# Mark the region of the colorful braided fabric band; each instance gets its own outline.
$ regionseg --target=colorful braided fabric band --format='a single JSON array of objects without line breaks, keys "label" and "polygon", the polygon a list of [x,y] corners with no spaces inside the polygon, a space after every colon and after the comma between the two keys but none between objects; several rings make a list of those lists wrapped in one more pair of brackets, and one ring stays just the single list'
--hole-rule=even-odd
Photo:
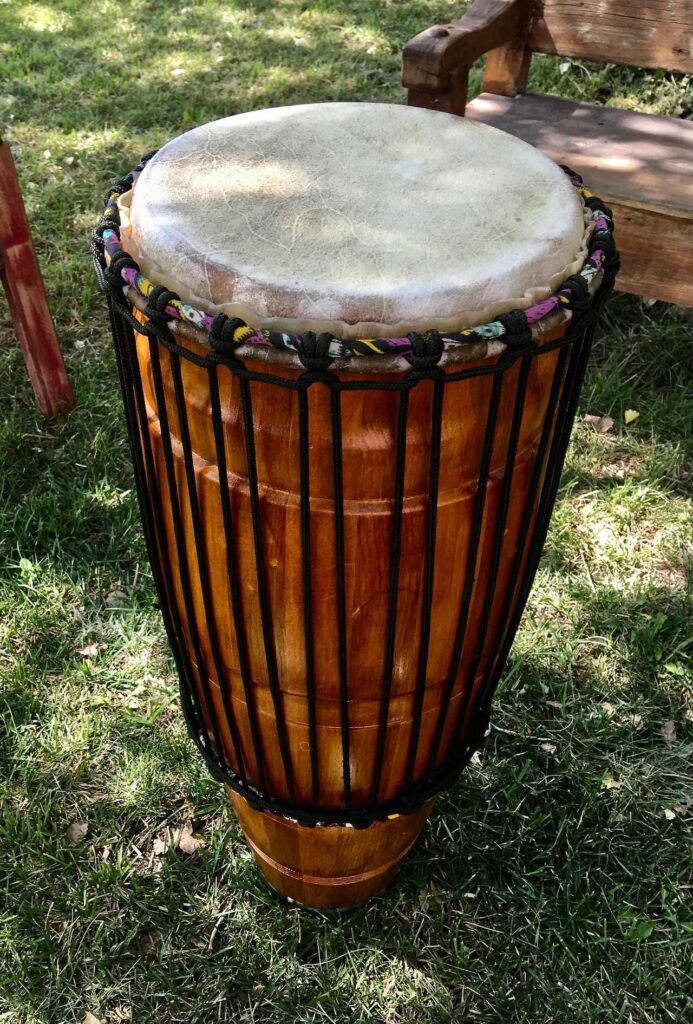
[{"label": "colorful braided fabric band", "polygon": [[444,350],[454,346],[499,339],[509,347],[525,344],[540,333],[541,321],[560,310],[571,317],[572,311],[589,300],[595,278],[602,273],[606,262],[615,255],[612,212],[583,185],[582,178],[568,167],[562,167],[591,215],[592,229],[588,242],[588,257],[580,271],[567,279],[556,294],[524,310],[517,309],[501,315],[492,322],[458,331],[445,332],[431,330],[424,333],[412,332],[404,337],[341,339],[326,333],[317,336],[310,330],[301,335],[253,328],[241,319],[207,313],[186,303],[178,296],[151,281],[142,274],[137,263],[123,248],[120,241],[120,221],[118,198],[133,187],[135,177],[155,153],[150,153],[129,173],[113,184],[106,197],[104,216],[94,234],[94,255],[105,265],[104,254],[108,257],[111,282],[115,279],[125,294],[132,288],[144,299],[165,293],[164,305],[158,307],[170,320],[169,327],[181,320],[209,334],[211,346],[229,348],[245,345],[268,346],[295,353],[302,359],[326,365],[335,360],[347,360],[353,357],[381,355],[387,356],[430,355],[437,362]]}]

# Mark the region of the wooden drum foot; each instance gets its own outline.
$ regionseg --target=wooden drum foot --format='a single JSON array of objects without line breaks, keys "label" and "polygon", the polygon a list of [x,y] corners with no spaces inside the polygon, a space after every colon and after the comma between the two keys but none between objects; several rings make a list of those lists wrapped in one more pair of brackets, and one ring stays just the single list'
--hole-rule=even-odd
[{"label": "wooden drum foot", "polygon": [[364,829],[335,826],[303,826],[273,814],[255,810],[237,793],[228,790],[234,808],[259,867],[273,888],[285,896],[309,907],[348,908],[363,902],[384,888],[395,875],[402,861],[415,842],[433,807],[434,800],[429,801],[415,813],[375,823]]}]

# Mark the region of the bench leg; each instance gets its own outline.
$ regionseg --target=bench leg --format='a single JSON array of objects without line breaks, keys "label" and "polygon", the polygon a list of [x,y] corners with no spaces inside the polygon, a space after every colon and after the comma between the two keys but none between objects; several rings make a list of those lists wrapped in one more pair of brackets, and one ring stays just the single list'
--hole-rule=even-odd
[{"label": "bench leg", "polygon": [[9,146],[0,142],[0,274],[19,342],[39,408],[47,416],[69,411],[74,405],[74,397],[50,313],[38,262],[32,244],[30,230]]}]

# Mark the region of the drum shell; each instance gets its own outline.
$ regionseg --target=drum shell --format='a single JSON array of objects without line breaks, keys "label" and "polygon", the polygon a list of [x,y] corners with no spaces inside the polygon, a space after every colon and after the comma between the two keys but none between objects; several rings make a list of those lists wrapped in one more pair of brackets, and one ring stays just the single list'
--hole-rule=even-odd
[{"label": "drum shell", "polygon": [[[257,471],[261,545],[269,610],[269,642],[275,658],[279,698],[272,694],[259,592],[246,433],[239,376],[224,365],[216,367],[227,465],[226,482],[220,482],[208,369],[138,334],[136,343],[162,515],[155,543],[172,566],[173,594],[169,594],[209,731],[214,718],[226,762],[252,784],[263,788],[258,753],[263,762],[265,792],[282,801],[292,799],[280,754],[280,729],[285,731],[296,805],[318,811],[344,808],[343,706],[340,700],[338,580],[333,427],[330,389],[318,380],[307,389],[310,496],[310,622],[305,617],[305,570],[301,537],[301,489],[299,391],[269,382],[251,381],[252,437]],[[452,661],[471,544],[480,470],[494,382],[493,373],[444,382],[428,657],[412,778],[406,778],[414,731],[421,648],[425,631],[424,600],[435,382],[423,378],[409,390],[394,654],[378,802],[397,801],[406,787],[456,756],[476,724],[475,694],[496,658],[517,598],[508,585],[522,579],[537,513],[526,504],[541,493],[541,480],[532,479],[559,353],[554,349],[529,358],[523,374],[521,357],[503,369],[485,497],[485,510],[464,639],[458,666]],[[397,430],[401,392],[360,389],[340,392],[348,731],[351,805],[356,808],[372,804],[385,668],[393,538]],[[317,800],[311,771],[306,630],[311,629],[314,656]],[[241,627],[248,654],[249,678],[243,681],[229,579],[229,561],[240,583]],[[199,507],[203,543],[196,544],[182,441],[184,425],[190,433],[195,501]],[[165,454],[169,444],[185,540],[183,556],[176,541]],[[226,547],[220,487],[225,485],[234,524],[230,557]],[[247,362],[248,367],[294,383],[303,371]],[[168,431],[163,439],[151,345],[155,346]],[[511,426],[517,401],[522,403],[515,457],[507,464]],[[394,377],[339,372],[342,382],[390,381]],[[496,531],[508,472],[512,475],[502,536]],[[187,563],[193,608],[184,598],[182,556]],[[249,695],[259,724],[260,750],[252,738]],[[174,360],[180,367],[184,410],[174,388]],[[227,718],[229,705],[237,728],[240,757]],[[436,727],[442,713],[442,735],[432,764]],[[200,357],[206,349],[186,339],[185,347]],[[197,633],[203,665],[197,665],[193,633]],[[208,580],[211,600],[204,601],[202,577]],[[455,728],[462,704],[466,708],[461,731]]]}]

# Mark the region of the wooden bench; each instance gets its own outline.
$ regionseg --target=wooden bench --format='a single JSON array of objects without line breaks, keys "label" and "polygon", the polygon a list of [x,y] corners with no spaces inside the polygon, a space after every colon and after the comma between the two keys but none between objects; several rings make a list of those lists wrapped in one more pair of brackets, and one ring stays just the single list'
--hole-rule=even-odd
[{"label": "wooden bench", "polygon": [[[403,79],[411,104],[458,114],[502,129],[538,147],[558,162],[567,164],[584,176],[585,183],[612,206],[622,267],[617,283],[618,289],[693,307],[693,122],[524,92],[532,53],[537,52],[693,74],[693,0],[497,0],[476,0],[461,20],[427,29],[404,46]],[[471,64],[487,52],[482,94],[466,104],[467,80]]]}]

